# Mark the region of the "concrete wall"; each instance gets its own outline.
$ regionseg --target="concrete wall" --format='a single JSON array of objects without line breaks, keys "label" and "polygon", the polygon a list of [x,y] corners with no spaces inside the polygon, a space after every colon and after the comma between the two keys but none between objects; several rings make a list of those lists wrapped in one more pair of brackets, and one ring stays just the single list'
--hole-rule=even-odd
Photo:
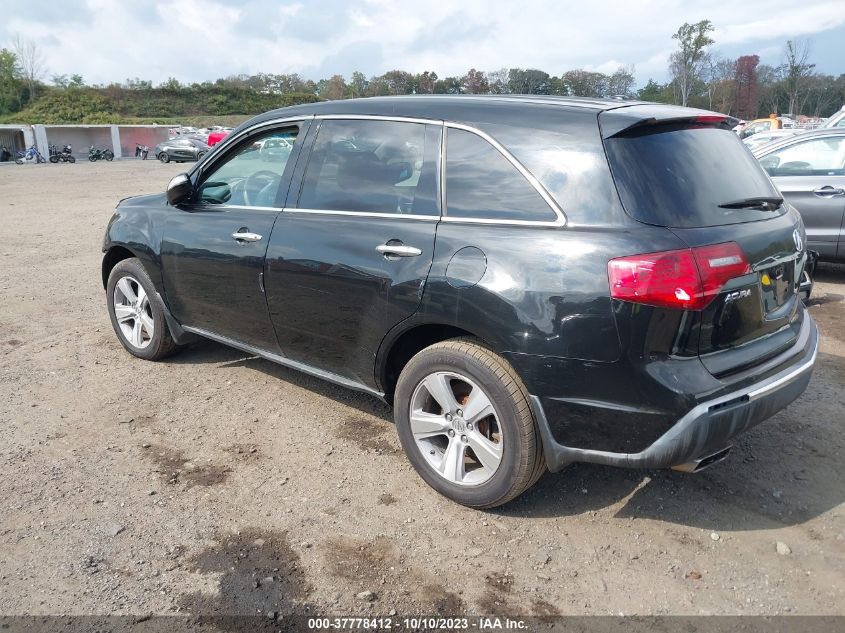
[{"label": "concrete wall", "polygon": [[11,154],[10,160],[14,162],[15,152],[18,150],[23,150],[34,144],[34,136],[30,126],[16,125],[0,125],[0,146],[4,146],[8,148]]},{"label": "concrete wall", "polygon": [[123,158],[134,158],[136,145],[145,145],[149,147],[149,158],[154,158],[154,149],[156,145],[168,139],[171,126],[139,126],[117,126],[122,154]]},{"label": "concrete wall", "polygon": [[77,159],[87,159],[89,147],[93,145],[100,149],[109,149],[113,151],[116,159],[125,158],[134,158],[136,144],[147,145],[150,150],[150,156],[154,156],[154,146],[170,137],[169,131],[175,126],[145,125],[38,125],[0,125],[0,145],[6,145],[11,150],[24,149],[34,144],[46,159],[49,155],[49,145],[54,143],[59,151],[66,144],[72,144],[73,154]]},{"label": "concrete wall", "polygon": [[[42,149],[39,142],[39,150],[46,157],[49,152],[48,148],[49,144],[55,144],[59,150],[66,144],[70,143],[73,147],[73,154],[78,160],[87,158],[89,147],[93,145],[100,149],[114,149],[112,135],[112,126],[107,125],[101,126],[73,126],[67,125],[45,126],[35,125],[37,140],[39,136],[39,128],[43,128],[45,135],[45,145]],[[114,156],[119,157],[116,151]]]}]

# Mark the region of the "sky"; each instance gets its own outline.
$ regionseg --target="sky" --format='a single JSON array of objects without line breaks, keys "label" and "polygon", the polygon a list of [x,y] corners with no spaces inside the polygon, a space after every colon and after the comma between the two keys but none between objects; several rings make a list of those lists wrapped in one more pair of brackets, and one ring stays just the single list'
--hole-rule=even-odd
[{"label": "sky", "polygon": [[759,54],[763,63],[780,65],[786,39],[808,38],[817,71],[837,75],[845,72],[845,13],[842,1],[746,0],[731,3],[675,0],[604,0],[597,2],[562,0],[237,0],[2,0],[4,20],[0,21],[0,47],[9,46],[14,33],[35,41],[45,56],[47,81],[54,74],[81,74],[88,84],[118,82],[137,77],[159,83],[172,76],[183,82],[200,82],[234,74],[295,73],[314,80],[340,73],[348,78],[355,69],[370,77],[395,68],[415,72],[434,70],[441,77],[464,74],[471,67],[487,71],[508,67],[538,68],[555,75],[576,68],[604,72],[633,64],[638,85],[643,86],[649,78],[667,81],[667,59],[675,44],[671,36],[682,23],[710,19],[715,27],[713,51],[730,58],[745,54]]}]

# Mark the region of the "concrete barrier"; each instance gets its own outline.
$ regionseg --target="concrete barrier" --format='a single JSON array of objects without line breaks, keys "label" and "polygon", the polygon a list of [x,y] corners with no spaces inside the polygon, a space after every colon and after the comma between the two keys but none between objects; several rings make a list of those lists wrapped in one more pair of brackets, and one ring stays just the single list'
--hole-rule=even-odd
[{"label": "concrete barrier", "polygon": [[49,145],[54,144],[60,152],[65,144],[72,144],[73,154],[79,161],[87,159],[89,147],[93,145],[100,149],[109,149],[113,151],[116,159],[125,158],[135,158],[135,144],[148,145],[150,152],[150,156],[154,156],[154,149],[157,144],[168,139],[170,130],[180,126],[162,125],[37,125],[13,124],[0,126],[0,146],[8,147],[14,160],[15,151],[25,149],[34,144],[46,159],[49,155]]}]

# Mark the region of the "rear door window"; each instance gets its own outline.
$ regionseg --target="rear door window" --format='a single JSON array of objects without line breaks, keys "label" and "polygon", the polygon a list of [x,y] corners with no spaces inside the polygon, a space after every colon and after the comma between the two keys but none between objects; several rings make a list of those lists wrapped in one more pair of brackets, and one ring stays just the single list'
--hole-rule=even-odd
[{"label": "rear door window", "polygon": [[845,136],[839,137],[833,136],[803,141],[775,151],[762,158],[759,162],[771,176],[814,176],[845,175]]},{"label": "rear door window", "polygon": [[439,215],[437,174],[441,126],[407,122],[371,120],[324,120],[321,124],[305,173],[298,207],[302,209],[333,211],[415,215]]},{"label": "rear door window", "polygon": [[449,128],[447,135],[446,168],[447,217],[473,219],[489,219],[511,221],[555,221],[557,217],[549,204],[519,170],[500,151],[479,135],[461,129]]},{"label": "rear door window", "polygon": [[732,131],[720,127],[665,125],[661,126],[647,126],[606,139],[605,145],[613,176],[623,204],[629,215],[642,222],[655,225],[684,228],[715,226],[767,219],[785,212],[783,205],[774,211],[757,208],[724,208],[720,205],[746,200],[780,198],[779,194],[755,158]]}]

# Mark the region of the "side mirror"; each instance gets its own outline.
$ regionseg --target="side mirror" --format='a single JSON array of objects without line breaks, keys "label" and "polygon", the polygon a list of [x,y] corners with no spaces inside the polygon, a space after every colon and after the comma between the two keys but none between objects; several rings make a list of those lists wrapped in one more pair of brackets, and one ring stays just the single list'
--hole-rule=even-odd
[{"label": "side mirror", "polygon": [[176,176],[171,179],[167,187],[166,193],[168,201],[171,205],[175,206],[183,202],[190,197],[193,187],[188,175],[183,173]]}]

